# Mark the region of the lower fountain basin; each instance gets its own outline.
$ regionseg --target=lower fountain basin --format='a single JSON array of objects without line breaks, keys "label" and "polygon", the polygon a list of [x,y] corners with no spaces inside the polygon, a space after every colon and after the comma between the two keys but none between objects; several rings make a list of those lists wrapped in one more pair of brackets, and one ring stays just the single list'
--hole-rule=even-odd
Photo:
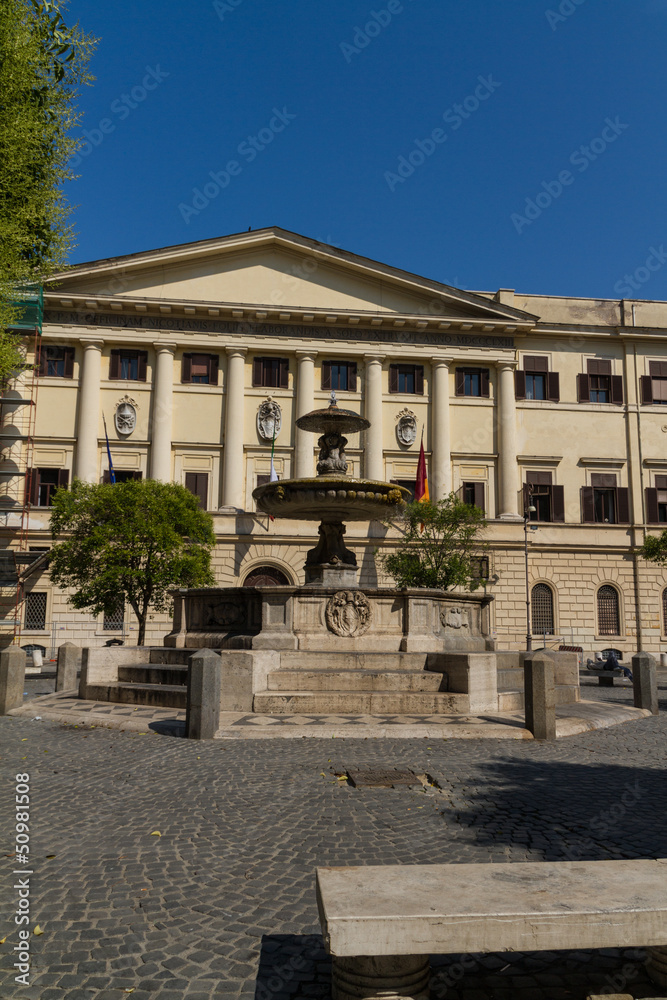
[{"label": "lower fountain basin", "polygon": [[308,479],[274,481],[256,488],[253,493],[258,510],[276,517],[321,521],[367,521],[372,519],[383,520],[401,514],[410,498],[409,491],[397,485],[384,482],[351,478],[345,475],[335,476],[319,476]]}]

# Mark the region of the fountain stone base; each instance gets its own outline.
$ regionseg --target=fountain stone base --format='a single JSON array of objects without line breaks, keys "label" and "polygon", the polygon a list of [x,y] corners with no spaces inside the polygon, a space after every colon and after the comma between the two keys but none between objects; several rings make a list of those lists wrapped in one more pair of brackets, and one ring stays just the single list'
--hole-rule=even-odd
[{"label": "fountain stone base", "polygon": [[339,520],[323,520],[319,527],[319,540],[317,546],[308,552],[304,568],[306,586],[331,587],[337,589],[358,587],[357,575],[358,571],[356,556],[352,551],[346,548],[343,537],[346,531],[345,525]]}]

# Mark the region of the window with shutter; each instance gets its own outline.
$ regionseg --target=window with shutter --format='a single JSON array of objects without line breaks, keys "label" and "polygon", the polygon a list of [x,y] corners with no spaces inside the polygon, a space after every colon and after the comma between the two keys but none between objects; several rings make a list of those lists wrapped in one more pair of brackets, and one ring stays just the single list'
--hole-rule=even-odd
[{"label": "window with shutter", "polygon": [[67,487],[69,480],[69,470],[46,468],[32,469],[32,492],[31,502],[37,506],[48,507],[52,505],[52,496],[59,487]]},{"label": "window with shutter", "polygon": [[199,499],[200,506],[205,510],[208,508],[208,473],[186,472],[185,477],[185,487]]},{"label": "window with shutter", "polygon": [[70,347],[46,345],[42,343],[38,349],[36,360],[36,371],[39,376],[73,378],[74,354],[74,348]]},{"label": "window with shutter", "polygon": [[645,490],[647,523],[667,523],[667,476],[659,475],[655,475],[655,488],[648,488]]},{"label": "window with shutter", "polygon": [[476,481],[467,481],[462,484],[461,493],[463,502],[469,505],[479,507],[483,512],[485,509],[485,483]]},{"label": "window with shutter", "polygon": [[456,369],[455,378],[455,390],[457,395],[476,397],[488,397],[490,394],[490,384],[489,369],[466,367]]},{"label": "window with shutter", "polygon": [[288,388],[289,380],[289,359],[270,357],[264,357],[262,358],[255,358],[253,362],[253,386],[271,388]]},{"label": "window with shutter", "polygon": [[649,376],[642,376],[640,380],[641,394],[642,403],[648,403],[667,404],[667,362],[657,361],[651,361],[649,364]]},{"label": "window with shutter", "polygon": [[393,393],[414,394],[423,395],[424,389],[423,366],[408,364],[391,364],[390,368],[389,391]]},{"label": "window with shutter", "polygon": [[322,378],[321,387],[324,390],[343,391],[356,391],[356,372],[357,368],[356,363],[340,361],[324,361],[322,367]]},{"label": "window with shutter", "polygon": [[192,354],[191,359],[191,375],[190,382],[198,384],[209,384],[210,376],[210,356],[201,354]]}]

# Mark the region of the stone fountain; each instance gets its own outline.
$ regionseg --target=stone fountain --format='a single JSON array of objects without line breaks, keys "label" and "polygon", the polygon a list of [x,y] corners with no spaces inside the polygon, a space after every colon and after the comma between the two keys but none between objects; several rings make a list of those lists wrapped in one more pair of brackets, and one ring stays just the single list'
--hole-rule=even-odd
[{"label": "stone fountain", "polygon": [[333,391],[329,407],[311,412],[297,419],[296,424],[301,430],[321,433],[318,442],[319,449],[316,478],[269,482],[253,491],[258,509],[274,517],[303,520],[319,520],[319,543],[307,553],[305,568],[305,584],[309,586],[356,588],[358,567],[355,554],[344,545],[345,521],[385,520],[401,512],[410,494],[402,487],[384,482],[353,478],[347,475],[348,464],[344,449],[348,442],[344,434],[368,429],[370,422],[353,411],[339,408]]}]

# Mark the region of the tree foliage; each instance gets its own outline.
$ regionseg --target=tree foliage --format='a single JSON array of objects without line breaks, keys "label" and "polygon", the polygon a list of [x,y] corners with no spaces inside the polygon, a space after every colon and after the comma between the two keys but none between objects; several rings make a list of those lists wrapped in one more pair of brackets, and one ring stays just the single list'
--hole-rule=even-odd
[{"label": "tree foliage", "polygon": [[638,549],[638,553],[648,561],[657,562],[655,563],[663,564],[667,562],[667,529],[658,536],[647,536],[642,546]]},{"label": "tree foliage", "polygon": [[132,607],[139,625],[138,645],[144,644],[146,623],[149,610],[166,611],[170,608],[169,590],[175,587],[206,586],[214,582],[210,569],[210,553],[215,541],[211,517],[199,507],[198,498],[179,484],[142,480],[113,484],[92,485],[75,480],[70,490],[60,489],[54,493],[50,527],[54,540],[63,534],[66,538],[53,546],[50,566],[51,580],[58,585],[75,591],[68,601],[76,608],[111,615],[127,602]]},{"label": "tree foliage", "polygon": [[476,561],[483,548],[479,534],[486,525],[483,511],[478,507],[464,503],[456,493],[452,493],[438,502],[425,501],[408,504],[403,516],[404,536],[396,551],[383,559],[383,566],[401,588],[424,588],[450,590],[458,586],[472,592],[480,585]]},{"label": "tree foliage", "polygon": [[21,313],[14,305],[17,286],[39,283],[63,266],[74,237],[67,220],[71,210],[62,187],[73,175],[68,164],[80,143],[73,131],[79,119],[75,104],[78,88],[92,79],[87,68],[95,41],[81,32],[78,24],[68,28],[61,11],[65,4],[46,0],[2,0],[0,13],[0,379],[21,365],[23,358],[19,339],[7,332]]}]

